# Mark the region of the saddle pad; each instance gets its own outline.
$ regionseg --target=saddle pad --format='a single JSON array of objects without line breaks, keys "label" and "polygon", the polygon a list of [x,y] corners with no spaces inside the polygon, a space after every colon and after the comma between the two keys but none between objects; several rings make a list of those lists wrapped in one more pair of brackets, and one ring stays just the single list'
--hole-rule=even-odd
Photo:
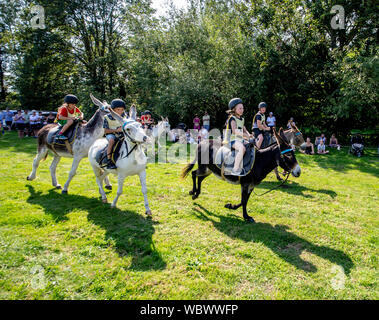
[{"label": "saddle pad", "polygon": [[[114,163],[116,163],[120,156],[120,150],[124,140],[124,138],[120,138],[122,139],[118,139],[115,143],[112,150],[112,155],[111,157]],[[102,166],[107,164],[107,152],[108,144],[110,143],[107,143],[105,147],[103,149],[99,150],[97,154],[96,155],[96,162],[100,164]]]},{"label": "saddle pad", "polygon": [[[62,126],[57,126],[49,131],[47,138],[47,142],[48,144],[52,144],[55,146],[65,146],[65,140],[56,139],[56,137],[58,133],[62,128]],[[65,133],[65,135],[68,139],[67,141],[72,145],[74,142],[76,138],[77,132],[79,126],[79,122],[75,123],[69,127]]]},{"label": "saddle pad", "polygon": [[[230,170],[234,167],[235,157],[236,151],[229,148],[225,146],[222,146],[218,151],[215,158],[215,163],[218,168],[222,169],[222,166],[227,169]],[[255,148],[248,145],[246,145],[246,151],[243,160],[243,167],[246,174],[244,175],[247,175],[252,169],[254,165],[255,159]]]}]

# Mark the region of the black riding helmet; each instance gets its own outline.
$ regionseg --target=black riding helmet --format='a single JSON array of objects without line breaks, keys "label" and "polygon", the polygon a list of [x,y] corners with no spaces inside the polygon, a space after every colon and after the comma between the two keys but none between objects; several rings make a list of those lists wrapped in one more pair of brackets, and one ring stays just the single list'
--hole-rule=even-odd
[{"label": "black riding helmet", "polygon": [[263,108],[267,108],[267,104],[265,102],[261,102],[260,104],[259,102],[258,109],[265,107]]},{"label": "black riding helmet", "polygon": [[72,104],[77,104],[79,100],[78,99],[75,95],[74,95],[69,94],[65,96],[64,101],[65,103]]},{"label": "black riding helmet", "polygon": [[117,108],[121,108],[126,109],[126,106],[123,100],[119,99],[114,99],[111,103],[111,108],[113,109]]},{"label": "black riding helmet", "polygon": [[229,106],[229,110],[232,110],[236,106],[241,103],[243,103],[242,99],[238,98],[234,98],[232,99],[231,99],[228,106]]},{"label": "black riding helmet", "polygon": [[146,115],[147,115],[147,114],[151,116],[152,115],[150,111],[149,110],[145,110],[143,114]]}]

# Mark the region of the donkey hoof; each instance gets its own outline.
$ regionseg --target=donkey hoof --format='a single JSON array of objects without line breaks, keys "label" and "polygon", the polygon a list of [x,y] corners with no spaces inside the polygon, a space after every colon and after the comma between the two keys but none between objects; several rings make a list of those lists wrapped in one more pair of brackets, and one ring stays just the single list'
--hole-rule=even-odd
[{"label": "donkey hoof", "polygon": [[29,175],[26,179],[28,181],[30,181]]},{"label": "donkey hoof", "polygon": [[255,223],[255,220],[251,217],[250,216],[243,219],[245,220],[245,221],[249,223]]},{"label": "donkey hoof", "polygon": [[56,185],[55,188],[59,190],[63,189],[62,188],[61,185]]},{"label": "donkey hoof", "polygon": [[68,191],[66,190],[62,190],[62,194],[68,194]]},{"label": "donkey hoof", "polygon": [[192,197],[192,200],[194,200],[198,198],[198,195],[194,194]]},{"label": "donkey hoof", "polygon": [[229,203],[225,205],[225,208],[230,209],[232,209],[232,204]]},{"label": "donkey hoof", "polygon": [[107,204],[107,202],[108,204],[107,199],[102,199],[102,203]]},{"label": "donkey hoof", "polygon": [[189,191],[189,195],[193,195],[195,193],[192,191],[193,190]]},{"label": "donkey hoof", "polygon": [[148,217],[152,217],[152,213],[151,210],[147,210],[146,213],[146,214]]},{"label": "donkey hoof", "polygon": [[112,186],[110,184],[109,186],[105,186],[105,189],[110,190],[112,190]]}]

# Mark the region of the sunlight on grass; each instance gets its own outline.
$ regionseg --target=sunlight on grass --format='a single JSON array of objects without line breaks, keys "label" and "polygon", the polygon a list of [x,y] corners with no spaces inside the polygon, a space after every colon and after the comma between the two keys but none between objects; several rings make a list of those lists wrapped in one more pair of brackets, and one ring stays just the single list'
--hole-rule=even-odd
[{"label": "sunlight on grass", "polygon": [[[297,179],[291,177],[286,186],[260,198],[252,196],[247,210],[258,222],[254,225],[245,224],[241,210],[231,212],[223,207],[226,202],[239,202],[239,187],[227,184],[212,176],[204,182],[202,195],[194,203],[188,195],[192,184],[191,179],[181,180],[179,176],[182,164],[149,164],[147,172],[148,194],[154,216],[152,220],[145,219],[142,193],[138,177],[128,177],[117,210],[101,203],[93,174],[87,159],[82,162],[66,196],[51,187],[49,172],[51,157],[41,164],[36,181],[26,182],[35,153],[36,141],[30,138],[21,141],[12,133],[0,138],[1,183],[0,190],[0,299],[349,299],[378,299],[378,229],[379,163],[376,157],[353,158],[344,150],[325,156],[297,156],[302,169],[302,176]],[[63,185],[72,161],[63,158],[58,168],[58,179]],[[258,194],[268,190],[277,184],[274,174],[270,175],[256,190]],[[112,200],[116,193],[115,189],[107,195]]]}]

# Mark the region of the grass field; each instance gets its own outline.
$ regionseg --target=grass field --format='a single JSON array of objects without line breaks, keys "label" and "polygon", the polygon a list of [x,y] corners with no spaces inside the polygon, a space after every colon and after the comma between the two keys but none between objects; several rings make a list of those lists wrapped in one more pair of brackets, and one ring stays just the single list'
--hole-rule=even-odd
[{"label": "grass field", "polygon": [[[87,159],[82,162],[66,196],[51,188],[49,168],[52,157],[41,163],[36,181],[28,182],[25,177],[30,173],[36,147],[36,140],[28,137],[21,141],[12,132],[0,138],[0,299],[378,299],[378,229],[379,163],[374,154],[358,159],[346,154],[346,150],[334,151],[328,156],[312,156],[296,155],[303,171],[299,179],[291,177],[288,185],[260,198],[253,196],[248,205],[248,212],[258,223],[251,225],[242,221],[242,211],[228,211],[223,205],[230,201],[238,204],[240,197],[240,187],[225,183],[212,176],[203,183],[203,194],[194,203],[188,195],[192,179],[180,180],[179,175],[183,164],[149,164],[147,172],[148,196],[154,216],[152,220],[145,219],[143,201],[138,177],[128,177],[117,210],[101,203],[93,174]],[[72,161],[63,158],[58,168],[58,180],[63,186]],[[277,185],[274,175],[270,174],[265,182],[255,190],[259,193]],[[108,196],[112,200],[116,192],[115,188]]]}]

